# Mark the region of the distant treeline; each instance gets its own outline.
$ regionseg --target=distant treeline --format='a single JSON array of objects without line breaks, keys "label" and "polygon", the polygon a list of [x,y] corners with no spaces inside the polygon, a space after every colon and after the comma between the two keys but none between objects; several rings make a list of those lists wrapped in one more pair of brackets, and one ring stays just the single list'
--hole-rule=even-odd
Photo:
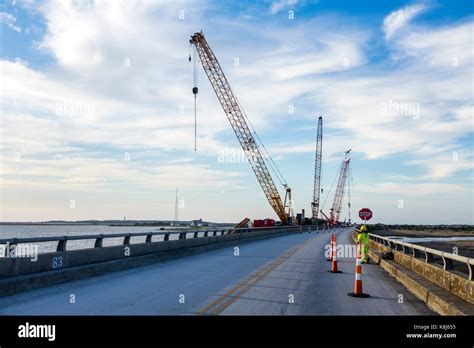
[{"label": "distant treeline", "polygon": [[469,231],[474,232],[474,225],[416,225],[398,224],[394,225],[380,224],[373,224],[367,226],[369,230],[412,230],[416,231],[433,230],[437,230],[441,231],[441,230],[464,231]]}]

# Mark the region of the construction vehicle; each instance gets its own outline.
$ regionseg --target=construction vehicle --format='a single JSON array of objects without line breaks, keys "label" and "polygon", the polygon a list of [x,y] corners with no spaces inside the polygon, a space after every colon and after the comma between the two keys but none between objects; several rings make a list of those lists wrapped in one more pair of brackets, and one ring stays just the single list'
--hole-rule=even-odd
[{"label": "construction vehicle", "polygon": [[314,181],[313,200],[311,204],[312,210],[312,219],[313,223],[318,222],[319,208],[320,203],[321,183],[321,171],[322,167],[321,163],[322,159],[322,119],[321,115],[318,119],[317,135],[316,140],[315,165]]},{"label": "construction vehicle", "polygon": [[247,227],[249,222],[250,222],[250,219],[246,217],[233,227],[234,228],[230,230],[226,233],[229,234],[233,234],[237,232],[238,230],[239,229]]},{"label": "construction vehicle", "polygon": [[[256,133],[232,90],[228,81],[217,59],[206,40],[202,32],[198,32],[191,36],[190,43],[194,50],[194,73],[195,81],[193,89],[192,89],[196,103],[196,97],[198,90],[196,79],[197,60],[198,58],[206,74],[229,121],[246,156],[269,203],[283,224],[291,223],[293,215],[291,196],[291,191],[276,165]],[[267,167],[266,160],[285,189],[285,199],[283,204],[280,195],[275,185],[271,175]],[[196,119],[196,104],[195,105],[195,121]],[[191,53],[188,58],[191,62]],[[260,143],[260,148],[256,141]]]},{"label": "construction vehicle", "polygon": [[261,227],[273,227],[277,224],[275,224],[275,220],[271,219],[265,219],[261,220],[254,220],[253,225],[254,228]]},{"label": "construction vehicle", "polygon": [[[344,158],[340,169],[338,178],[338,182],[332,206],[329,217],[321,210],[320,212],[324,217],[326,221],[331,225],[338,225],[341,211],[342,203],[345,191],[346,184],[349,171],[350,158],[349,154],[351,149],[344,152]],[[350,212],[350,200],[348,204]]]}]

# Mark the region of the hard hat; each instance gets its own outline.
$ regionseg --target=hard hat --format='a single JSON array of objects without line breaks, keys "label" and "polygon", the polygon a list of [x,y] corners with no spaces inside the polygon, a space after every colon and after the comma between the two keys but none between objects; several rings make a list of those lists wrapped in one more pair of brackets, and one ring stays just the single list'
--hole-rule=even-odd
[{"label": "hard hat", "polygon": [[361,231],[367,231],[367,229],[365,225],[362,225],[360,228]]}]

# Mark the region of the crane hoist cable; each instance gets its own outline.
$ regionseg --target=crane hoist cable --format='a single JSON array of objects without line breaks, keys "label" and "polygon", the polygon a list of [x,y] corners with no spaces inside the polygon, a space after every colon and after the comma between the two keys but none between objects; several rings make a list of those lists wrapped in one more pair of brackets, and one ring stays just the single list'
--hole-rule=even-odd
[{"label": "crane hoist cable", "polygon": [[[282,186],[286,188],[288,186],[287,182],[270,154],[257,133],[246,113],[245,110],[237,97],[233,89],[231,88],[232,93],[233,93],[242,113],[250,127],[252,131],[263,150],[264,158],[269,165],[272,171],[275,175]],[[193,60],[193,73],[194,85],[193,89],[194,99],[195,133],[195,152],[197,147],[196,145],[197,133],[197,114],[196,99],[198,91],[198,61],[199,57],[197,53],[196,47],[190,43],[189,61]],[[191,50],[193,56],[191,60]]]},{"label": "crane hoist cable", "polygon": [[264,157],[275,175],[279,181],[281,185],[285,187],[287,186],[287,182],[278,168],[272,157],[263,143],[255,130],[242,105],[238,99],[232,88],[232,91],[234,94],[236,100],[246,120],[250,127],[250,128],[264,151],[263,152]]},{"label": "crane hoist cable", "polygon": [[336,173],[336,174],[331,185],[329,190],[326,194],[326,197],[324,201],[322,207],[321,205],[320,209],[321,211],[324,207],[328,198],[329,198],[330,194],[331,193],[336,180],[338,177],[338,173]]},{"label": "crane hoist cable", "polygon": [[[198,86],[197,88],[198,80],[198,68],[197,70],[198,57],[197,52],[195,47],[190,43],[189,61],[193,63],[193,87],[192,91],[194,95],[194,151],[197,151],[197,102]],[[192,50],[193,57],[191,60],[191,51]]]},{"label": "crane hoist cable", "polygon": [[[286,188],[288,186],[286,181],[284,177],[270,154],[257,133],[246,113],[242,105],[238,99],[233,89],[231,88],[232,93],[233,93],[238,104],[244,116],[252,131],[263,150],[263,154],[266,161],[282,186]],[[194,85],[193,89],[194,99],[194,112],[195,120],[194,124],[195,132],[195,152],[197,148],[196,144],[197,140],[197,103],[196,99],[198,91],[198,56],[197,51],[195,46],[190,43],[190,47],[189,60],[193,62],[193,79]],[[191,50],[193,56],[191,60]]]},{"label": "crane hoist cable", "polygon": [[350,166],[348,169],[348,221],[350,224],[351,220],[351,183],[353,179],[352,176],[352,170]]}]

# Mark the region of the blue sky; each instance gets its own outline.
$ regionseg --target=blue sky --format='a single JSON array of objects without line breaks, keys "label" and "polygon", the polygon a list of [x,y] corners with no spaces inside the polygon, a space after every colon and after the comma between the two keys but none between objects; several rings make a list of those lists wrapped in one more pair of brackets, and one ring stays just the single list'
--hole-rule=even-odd
[{"label": "blue sky", "polygon": [[[352,147],[351,213],[354,221],[360,208],[369,206],[374,212],[374,222],[399,223],[473,223],[473,75],[473,1],[312,1],[290,0],[253,2],[209,1],[174,2],[142,1],[28,1],[0,1],[0,44],[2,136],[1,145],[1,221],[108,219],[173,219],[175,186],[179,187],[182,204],[178,215],[183,219],[202,218],[215,221],[238,221],[247,216],[251,218],[275,217],[248,165],[224,154],[241,154],[238,142],[201,68],[198,74],[198,152],[194,152],[193,126],[192,66],[188,61],[190,34],[203,30],[244,109],[293,191],[295,209],[310,211],[317,115],[324,118],[323,166],[324,210],[329,211],[335,191],[329,192],[345,150]],[[341,215],[347,217],[347,202]]]}]

